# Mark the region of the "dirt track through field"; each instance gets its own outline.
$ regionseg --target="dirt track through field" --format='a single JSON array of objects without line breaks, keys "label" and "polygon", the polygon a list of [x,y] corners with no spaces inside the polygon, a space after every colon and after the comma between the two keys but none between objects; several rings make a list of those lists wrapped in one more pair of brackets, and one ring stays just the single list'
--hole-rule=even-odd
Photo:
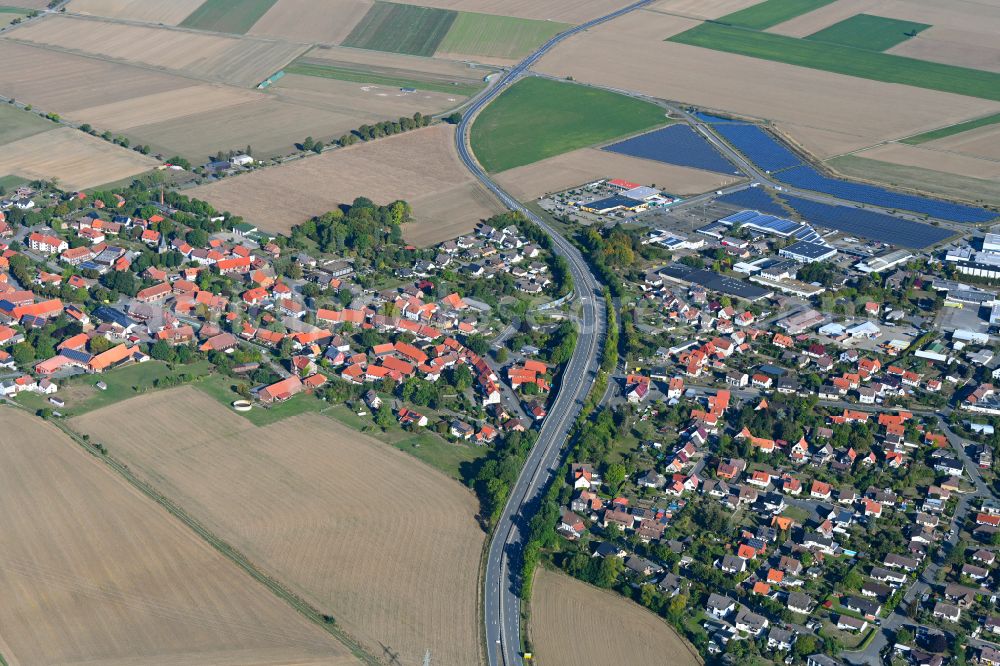
[{"label": "dirt track through field", "polygon": [[497,182],[513,195],[523,201],[535,199],[544,194],[560,191],[602,178],[619,178],[647,185],[653,184],[669,193],[681,195],[697,194],[735,183],[737,178],[691,168],[659,163],[652,161],[604,151],[594,148],[585,148],[528,165],[501,172],[495,175]]},{"label": "dirt track through field", "polygon": [[925,147],[951,151],[963,154],[991,160],[1000,160],[1000,125],[995,124],[960,133],[927,143]]},{"label": "dirt track through field", "polygon": [[68,127],[62,127],[7,144],[0,153],[0,174],[11,174],[30,179],[46,179],[58,178],[60,187],[70,191],[88,188],[113,182],[150,170],[160,164],[156,160]]},{"label": "dirt track through field", "polygon": [[203,542],[167,512],[133,489],[53,426],[14,408],[0,407],[0,512],[4,517],[4,537],[0,542],[0,586],[5,591],[0,609],[1,649],[9,665],[89,663],[116,666],[195,666],[210,663],[222,666],[343,665],[357,663],[338,642],[304,619]]},{"label": "dirt track through field", "polygon": [[651,612],[614,592],[597,589],[560,572],[555,572],[540,566],[537,572],[533,587],[529,633],[538,664],[542,666],[577,666],[581,664],[669,664],[673,666],[697,666],[702,663],[693,651],[666,622]]},{"label": "dirt track through field", "polygon": [[484,537],[475,520],[475,502],[471,493],[449,478],[401,452],[318,414],[303,415],[259,428],[193,387],[185,387],[134,398],[72,420],[73,427],[102,442],[134,471],[244,553],[255,564],[336,619],[338,626],[364,643],[372,654],[386,659],[380,644],[399,654],[400,666],[418,666],[429,649],[435,664],[461,666],[478,662],[477,580],[479,559]]},{"label": "dirt track through field", "polygon": [[187,194],[207,201],[220,210],[227,210],[268,231],[288,233],[289,228],[363,195],[380,204],[402,199],[412,203],[415,221],[404,227],[404,235],[413,243],[427,244],[453,237],[471,230],[478,221],[500,211],[499,206],[478,187],[459,161],[453,148],[453,127],[438,125],[322,154],[195,188]]}]

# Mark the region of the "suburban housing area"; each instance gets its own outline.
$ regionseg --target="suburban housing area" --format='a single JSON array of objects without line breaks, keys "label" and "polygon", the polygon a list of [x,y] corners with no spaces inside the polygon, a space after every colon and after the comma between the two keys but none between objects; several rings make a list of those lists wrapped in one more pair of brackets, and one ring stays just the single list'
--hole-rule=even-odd
[{"label": "suburban housing area", "polygon": [[1000,666],[1000,49],[1000,9],[989,2],[814,0],[539,0],[535,2],[315,0],[15,0],[0,16],[0,388],[0,664],[438,665],[631,664]]}]

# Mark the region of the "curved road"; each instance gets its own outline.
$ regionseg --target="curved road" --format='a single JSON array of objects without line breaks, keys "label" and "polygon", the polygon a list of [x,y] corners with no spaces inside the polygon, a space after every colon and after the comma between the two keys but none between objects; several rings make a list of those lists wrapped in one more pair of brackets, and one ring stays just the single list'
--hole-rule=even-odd
[{"label": "curved road", "polygon": [[478,112],[516,81],[549,50],[568,37],[632,11],[647,4],[653,0],[641,0],[626,7],[578,26],[553,37],[484,91],[465,111],[456,131],[456,145],[460,158],[473,175],[509,209],[523,214],[548,233],[552,240],[555,252],[567,260],[574,282],[576,297],[582,309],[580,332],[577,346],[563,373],[560,388],[542,427],[536,444],[532,449],[499,519],[488,550],[484,582],[484,616],[488,666],[521,664],[520,612],[518,590],[522,551],[529,520],[546,485],[559,466],[563,447],[571,427],[596,376],[606,324],[605,302],[598,282],[578,250],[544,221],[503,190],[487,175],[473,155],[468,140],[470,127]]}]

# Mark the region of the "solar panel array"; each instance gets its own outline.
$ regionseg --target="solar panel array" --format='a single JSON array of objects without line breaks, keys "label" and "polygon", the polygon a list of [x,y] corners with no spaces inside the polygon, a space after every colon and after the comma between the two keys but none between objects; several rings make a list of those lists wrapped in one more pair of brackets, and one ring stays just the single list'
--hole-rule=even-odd
[{"label": "solar panel array", "polygon": [[665,163],[729,174],[733,174],[736,168],[702,136],[689,126],[684,124],[675,124],[604,147],[603,150]]},{"label": "solar panel array", "polygon": [[757,210],[763,212],[775,215],[784,215],[788,213],[762,188],[746,188],[722,196],[717,198],[716,201],[744,208]]},{"label": "solar panel array", "polygon": [[988,221],[998,216],[996,213],[976,207],[933,200],[922,197],[895,192],[879,187],[835,179],[823,175],[810,166],[802,165],[776,175],[777,179],[794,187],[829,194],[842,199],[893,209],[899,209],[921,213],[937,218],[957,222],[979,223]]},{"label": "solar panel array", "polygon": [[801,161],[795,154],[759,127],[750,124],[720,123],[713,126],[713,130],[724,137],[727,141],[747,158],[761,168],[771,172],[800,165]]},{"label": "solar panel array", "polygon": [[817,243],[824,243],[822,237],[811,227],[807,224],[799,223],[785,218],[768,215],[752,210],[745,210],[719,220],[719,222],[732,226],[748,227],[766,233],[774,234],[779,236]]},{"label": "solar panel array", "polygon": [[695,112],[693,115],[701,121],[709,124],[722,123],[738,123],[745,124],[744,121],[740,121],[703,112]]},{"label": "solar panel array", "polygon": [[902,219],[889,215],[866,210],[842,206],[825,204],[787,195],[784,200],[802,217],[817,225],[834,229],[860,237],[909,248],[921,249],[942,241],[952,235],[951,231],[926,224]]}]

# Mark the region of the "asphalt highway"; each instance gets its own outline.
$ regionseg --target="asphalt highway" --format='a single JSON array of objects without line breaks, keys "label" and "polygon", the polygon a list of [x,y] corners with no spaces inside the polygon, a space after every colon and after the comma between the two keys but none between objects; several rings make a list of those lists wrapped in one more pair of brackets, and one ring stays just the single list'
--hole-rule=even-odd
[{"label": "asphalt highway", "polygon": [[478,112],[516,81],[551,48],[568,37],[646,5],[653,0],[643,0],[555,36],[489,86],[464,112],[456,133],[456,145],[460,158],[473,175],[509,209],[523,214],[548,233],[552,239],[555,252],[567,260],[573,278],[576,299],[582,311],[577,346],[563,373],[558,391],[540,431],[537,442],[531,451],[498,521],[488,551],[484,579],[484,618],[487,659],[489,666],[521,664],[520,607],[518,594],[521,559],[528,522],[547,483],[560,465],[562,451],[571,427],[595,378],[599,366],[601,346],[606,332],[605,304],[598,281],[577,249],[551,227],[496,184],[484,171],[472,153],[469,143],[469,130]]}]

